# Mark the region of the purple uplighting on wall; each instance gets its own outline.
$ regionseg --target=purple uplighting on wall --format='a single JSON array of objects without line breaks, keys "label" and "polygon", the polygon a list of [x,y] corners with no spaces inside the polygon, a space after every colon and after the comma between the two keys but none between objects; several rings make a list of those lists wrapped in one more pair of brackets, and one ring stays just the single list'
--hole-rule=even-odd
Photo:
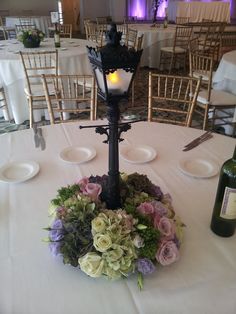
[{"label": "purple uplighting on wall", "polygon": [[145,18],[146,16],[146,1],[144,0],[132,0],[134,1],[130,1],[129,14],[129,16],[135,16],[139,18]]},{"label": "purple uplighting on wall", "polygon": [[[147,8],[151,6],[152,0],[129,0],[127,1],[128,5],[128,15],[136,17],[140,19],[148,19],[152,18],[152,13],[148,8],[147,12]],[[165,10],[168,6],[168,1],[171,1],[169,0],[160,0],[161,3],[160,3],[157,14],[157,17],[164,17],[165,15]],[[229,2],[230,4],[230,9],[232,15],[233,11],[233,0],[220,0],[223,2]],[[215,0],[201,0],[200,1],[204,2],[208,2],[217,1]],[[197,1],[195,0],[183,0],[186,2]]]}]

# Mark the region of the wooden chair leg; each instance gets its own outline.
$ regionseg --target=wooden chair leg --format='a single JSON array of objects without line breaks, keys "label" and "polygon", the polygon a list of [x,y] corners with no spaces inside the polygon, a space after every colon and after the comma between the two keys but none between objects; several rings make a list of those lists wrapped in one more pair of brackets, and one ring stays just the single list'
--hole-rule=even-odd
[{"label": "wooden chair leg", "polygon": [[174,58],[174,54],[172,54],[169,68],[169,74],[171,74],[171,72],[173,64]]},{"label": "wooden chair leg", "polygon": [[204,114],[203,126],[203,130],[206,130],[208,121],[209,106],[210,105],[206,105],[205,111]]}]

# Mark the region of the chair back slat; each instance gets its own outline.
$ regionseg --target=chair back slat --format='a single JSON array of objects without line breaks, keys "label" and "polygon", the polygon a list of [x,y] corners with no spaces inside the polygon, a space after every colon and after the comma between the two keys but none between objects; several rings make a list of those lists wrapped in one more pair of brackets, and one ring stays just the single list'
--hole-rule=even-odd
[{"label": "chair back slat", "polygon": [[[45,94],[46,99],[49,112],[51,125],[52,124],[71,121],[72,119],[68,118],[68,116],[65,120],[65,113],[77,115],[76,119],[80,119],[80,114],[84,112],[90,113],[90,119],[92,120],[96,118],[96,108],[97,104],[96,91],[95,80],[92,75],[42,75],[42,80],[44,88]],[[56,120],[55,115],[57,113],[59,113],[61,119]],[[55,90],[51,91],[51,86],[53,86]],[[56,94],[56,97],[52,96]]]},{"label": "chair back slat", "polygon": [[175,124],[187,126],[191,126],[193,112],[196,102],[199,91],[200,86],[201,78],[194,78],[179,76],[156,74],[149,72],[148,114],[148,121],[155,121]]}]

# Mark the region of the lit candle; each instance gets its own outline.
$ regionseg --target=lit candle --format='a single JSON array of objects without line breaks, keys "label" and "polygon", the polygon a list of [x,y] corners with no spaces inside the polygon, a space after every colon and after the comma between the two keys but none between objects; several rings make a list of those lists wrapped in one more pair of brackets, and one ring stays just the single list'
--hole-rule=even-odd
[{"label": "lit candle", "polygon": [[111,73],[107,76],[107,79],[110,83],[115,84],[119,83],[120,79],[120,78],[116,70],[115,72]]}]

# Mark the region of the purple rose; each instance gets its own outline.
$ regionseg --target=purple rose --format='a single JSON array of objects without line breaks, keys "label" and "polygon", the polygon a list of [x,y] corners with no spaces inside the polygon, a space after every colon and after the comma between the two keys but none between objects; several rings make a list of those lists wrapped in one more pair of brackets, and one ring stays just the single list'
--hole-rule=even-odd
[{"label": "purple rose", "polygon": [[173,241],[166,241],[162,243],[161,244],[156,254],[156,258],[159,263],[164,266],[169,265],[178,260],[179,258],[179,251],[176,245]]},{"label": "purple rose", "polygon": [[88,183],[89,183],[89,179],[86,177],[84,177],[78,181],[79,187],[80,185],[80,189],[83,193],[85,190],[85,188]]},{"label": "purple rose", "polygon": [[49,247],[50,251],[54,257],[55,256],[56,256],[60,254],[60,250],[61,244],[60,242],[51,242],[50,244],[49,242]]},{"label": "purple rose", "polygon": [[85,187],[84,192],[83,190],[83,194],[88,196],[94,201],[98,200],[98,196],[101,194],[102,190],[102,189],[101,185],[94,183],[88,183]]},{"label": "purple rose", "polygon": [[153,201],[152,203],[155,213],[156,214],[160,216],[161,217],[167,215],[168,211],[168,209],[164,206],[162,202],[157,201]]},{"label": "purple rose", "polygon": [[150,259],[146,258],[141,258],[143,259],[138,259],[137,262],[137,268],[139,272],[140,272],[144,275],[146,275],[150,274],[154,272],[156,268]]},{"label": "purple rose", "polygon": [[49,236],[52,241],[60,241],[63,237],[64,236],[63,232],[63,228],[62,221],[59,219],[57,219],[52,223],[50,233],[49,231]]},{"label": "purple rose", "polygon": [[173,221],[169,219],[166,217],[161,217],[156,226],[155,223],[155,219],[154,221],[154,225],[161,233],[163,235],[171,239],[173,239],[175,230],[174,229]]},{"label": "purple rose", "polygon": [[145,203],[141,203],[137,208],[137,211],[142,214],[145,215],[152,215],[154,213],[154,209],[153,205],[149,202],[143,202]]}]

